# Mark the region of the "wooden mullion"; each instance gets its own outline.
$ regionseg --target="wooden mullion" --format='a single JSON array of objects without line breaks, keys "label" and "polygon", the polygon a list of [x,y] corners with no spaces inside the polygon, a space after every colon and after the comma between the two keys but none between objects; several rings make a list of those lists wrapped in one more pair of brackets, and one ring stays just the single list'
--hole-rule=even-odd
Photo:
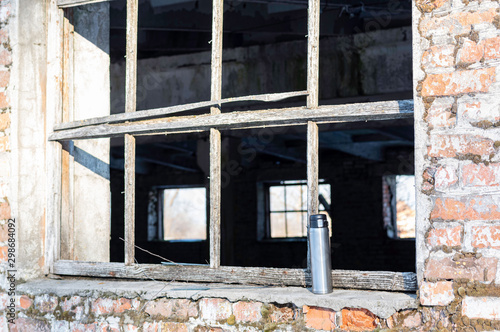
[{"label": "wooden mullion", "polygon": [[221,225],[220,221],[221,213],[220,208],[221,210],[221,135],[219,130],[211,128],[210,131],[210,225],[209,229],[210,245],[210,268],[217,268],[220,266],[221,230]]},{"label": "wooden mullion", "polygon": [[[210,267],[215,269],[220,267],[221,229],[220,211],[221,209],[221,134],[218,129],[210,128],[210,225],[209,229],[210,247]],[[212,42],[211,65],[211,101],[216,101],[221,100],[222,92],[222,48],[223,30],[223,0],[213,0]],[[211,115],[216,115],[221,113],[221,104],[211,107]]]},{"label": "wooden mullion", "polygon": [[[135,258],[134,252],[135,242],[135,155],[136,149],[134,136],[127,134],[125,136],[125,149],[124,153],[125,159],[125,221],[125,265],[133,265]],[[136,111],[136,93],[137,71],[137,40],[138,18],[138,0],[127,0],[127,29],[126,52],[126,73],[125,112],[131,113]]]},{"label": "wooden mullion", "polygon": [[176,133],[202,131],[207,131],[211,128],[229,129],[254,128],[285,125],[305,125],[309,120],[318,123],[347,122],[405,119],[411,119],[413,115],[413,101],[407,100],[405,101],[394,101],[340,105],[322,106],[315,109],[308,109],[303,107],[226,113],[211,115],[188,116],[173,118],[156,119],[130,123],[112,124],[106,124],[58,131],[49,135],[49,140],[61,140],[98,138],[109,137],[120,137],[127,133],[135,135],[162,133]]},{"label": "wooden mullion", "polygon": [[[181,265],[165,266],[158,264],[136,264],[132,266],[128,266],[122,263],[104,263],[69,261],[59,261],[55,263],[54,273],[62,275],[75,275],[79,276],[158,280],[198,282],[215,282],[235,284],[250,284],[270,286],[299,286],[303,287],[310,284],[310,274],[304,269],[292,269],[224,266],[214,269],[208,266],[185,266]],[[334,288],[381,290],[413,292],[417,290],[416,274],[411,272],[367,271],[343,270],[332,270],[332,280]]]},{"label": "wooden mullion", "polygon": [[66,8],[83,5],[91,4],[96,3],[114,1],[112,0],[57,0],[57,6],[60,8]]},{"label": "wooden mullion", "polygon": [[[319,139],[318,126],[315,122],[309,121],[307,124],[307,205],[308,215],[307,219],[308,225],[307,230],[309,236],[309,224],[310,216],[318,213],[319,195],[319,167],[318,144]],[[309,242],[308,240],[307,263],[308,270],[310,270],[310,251]]]},{"label": "wooden mullion", "polygon": [[307,65],[307,88],[308,92],[307,103],[307,108],[314,108],[318,106],[319,80],[319,47],[320,17],[320,0],[309,0],[308,7],[308,42]]}]

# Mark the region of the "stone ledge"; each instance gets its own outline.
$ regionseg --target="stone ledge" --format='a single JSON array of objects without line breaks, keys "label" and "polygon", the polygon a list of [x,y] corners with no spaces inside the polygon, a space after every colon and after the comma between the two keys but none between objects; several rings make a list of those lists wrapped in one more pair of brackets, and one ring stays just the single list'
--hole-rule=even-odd
[{"label": "stone ledge", "polygon": [[60,280],[46,279],[34,280],[17,286],[18,293],[34,296],[48,294],[55,295],[59,297],[76,295],[88,297],[108,297],[113,296],[129,298],[139,297],[146,300],[164,297],[169,298],[182,298],[196,300],[203,298],[225,298],[232,302],[236,302],[242,300],[269,303],[286,304],[291,303],[298,307],[305,305],[329,308],[339,312],[342,308],[360,308],[367,309],[380,318],[386,318],[403,309],[414,309],[418,306],[416,294],[374,291],[347,290],[335,289],[332,294],[322,295],[314,295],[309,289],[297,287],[270,287],[239,285],[190,283],[150,281],[123,281],[100,279],[74,279],[67,278]]}]

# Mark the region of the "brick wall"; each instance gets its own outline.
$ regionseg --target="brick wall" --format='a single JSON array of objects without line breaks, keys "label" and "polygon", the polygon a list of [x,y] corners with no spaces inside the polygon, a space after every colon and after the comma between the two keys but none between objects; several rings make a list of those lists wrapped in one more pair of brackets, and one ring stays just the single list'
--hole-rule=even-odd
[{"label": "brick wall", "polygon": [[[381,319],[366,309],[344,308],[339,311],[319,307],[270,304],[252,301],[242,301],[232,302],[222,298],[204,298],[197,300],[160,298],[150,301],[138,298],[130,299],[122,297],[113,297],[101,298],[78,296],[60,297],[48,295],[31,296],[23,295],[17,298],[18,316],[14,324],[9,324],[4,318],[0,318],[0,329],[7,330],[8,325],[11,331],[161,331],[194,331],[198,332],[207,331],[304,331],[341,329],[347,331],[364,331],[379,328],[392,328],[401,329],[421,326],[425,314],[414,310],[405,310],[397,313],[386,319]],[[438,317],[428,320],[426,327],[430,330],[439,325]],[[6,297],[0,297],[0,311],[5,309]]]},{"label": "brick wall", "polygon": [[500,105],[499,92],[500,26],[499,3],[490,1],[417,1],[414,22],[414,55],[416,63],[414,68],[416,116],[417,160],[422,161],[417,167],[418,188],[420,240],[417,259],[420,263],[421,277],[419,296],[422,309],[429,310],[442,317],[441,327],[451,330],[488,330],[500,328],[500,271],[499,267],[500,251]]}]

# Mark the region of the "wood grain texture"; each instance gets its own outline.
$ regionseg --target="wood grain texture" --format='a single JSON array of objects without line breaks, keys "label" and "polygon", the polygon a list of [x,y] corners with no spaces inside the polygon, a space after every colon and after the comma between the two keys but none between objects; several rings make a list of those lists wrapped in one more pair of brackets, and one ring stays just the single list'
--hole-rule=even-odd
[{"label": "wood grain texture", "polygon": [[220,223],[221,219],[221,135],[219,130],[211,128],[210,131],[210,207],[210,217],[209,236],[210,240],[209,244],[210,248],[210,268],[217,268],[220,266],[221,234],[221,227]]},{"label": "wood grain texture", "polygon": [[[45,151],[46,155],[45,162],[46,186],[46,209],[45,220],[44,249],[44,264],[43,269],[44,273],[51,273],[54,262],[60,259],[61,195],[62,197],[62,149],[60,143],[45,141]],[[48,35],[47,44],[47,97],[45,102],[46,116],[45,128],[50,128],[62,121],[63,107],[62,96],[63,66],[63,12],[57,6],[55,0],[52,0],[47,2],[47,30]]]},{"label": "wood grain texture", "polygon": [[125,163],[124,167],[125,171],[124,178],[125,176],[125,211],[124,215],[125,229],[125,264],[130,265],[134,263],[135,257],[135,182],[135,154],[136,150],[135,137],[127,134],[125,137]]},{"label": "wood grain texture", "polygon": [[[213,0],[212,5],[212,38],[211,43],[212,47],[211,54],[211,100],[213,101],[221,99],[222,91],[222,66],[223,34],[223,10],[224,0]],[[211,107],[211,114],[220,114],[220,105]]]},{"label": "wood grain texture", "polygon": [[[318,153],[319,141],[319,131],[318,126],[315,122],[309,121],[307,124],[307,206],[308,214],[307,223],[308,239],[309,237],[309,226],[310,216],[318,213],[319,195],[319,185],[318,181],[319,169],[319,157]],[[309,271],[311,268],[311,255],[310,244],[308,240],[307,245],[307,267]]]},{"label": "wood grain texture", "polygon": [[307,89],[309,93],[307,100],[307,108],[314,108],[318,106],[319,90],[319,44],[320,22],[320,0],[308,0],[308,33],[307,68]]},{"label": "wood grain texture", "polygon": [[206,101],[173,106],[148,110],[138,111],[134,113],[121,113],[103,117],[94,118],[63,123],[55,126],[53,131],[58,131],[66,129],[77,128],[93,125],[108,123],[115,123],[129,121],[135,121],[155,117],[179,113],[186,111],[192,110],[225,104],[247,101],[273,102],[295,97],[308,95],[307,91],[295,91],[297,92],[292,92],[268,94],[252,95],[248,96],[228,98],[211,101]]},{"label": "wood grain texture", "polygon": [[[125,264],[130,265],[134,264],[135,258],[135,168],[136,148],[135,137],[128,134],[125,137],[124,155],[125,198],[125,211],[124,215],[125,231]],[[136,93],[137,71],[137,47],[138,15],[138,0],[127,0],[127,18],[126,59],[126,74],[125,113],[134,113],[136,110]]]},{"label": "wood grain texture", "polygon": [[57,0],[57,6],[60,8],[66,8],[83,5],[91,4],[95,3],[112,1],[114,0]]},{"label": "wood grain texture", "polygon": [[127,133],[136,135],[160,133],[177,133],[193,131],[207,131],[211,128],[222,129],[255,128],[268,126],[291,125],[303,125],[312,120],[317,123],[366,121],[413,118],[413,100],[404,101],[391,101],[324,106],[320,106],[316,109],[298,108],[287,108],[256,111],[234,112],[211,115],[211,114],[195,116],[174,117],[128,123],[112,124],[106,124],[66,130],[55,132],[49,136],[49,140],[64,140],[109,137],[119,137]]},{"label": "wood grain texture", "polygon": [[[310,274],[304,269],[289,269],[222,266],[216,269],[205,266],[164,266],[156,264],[137,264],[129,267],[122,263],[99,263],[91,262],[59,261],[54,264],[54,274],[69,275],[139,279],[149,279],[174,281],[201,282],[217,282],[235,284],[250,284],[274,286],[310,286],[311,282]],[[417,290],[416,274],[411,272],[362,271],[342,270],[332,270],[333,288],[380,290],[413,292]]]}]

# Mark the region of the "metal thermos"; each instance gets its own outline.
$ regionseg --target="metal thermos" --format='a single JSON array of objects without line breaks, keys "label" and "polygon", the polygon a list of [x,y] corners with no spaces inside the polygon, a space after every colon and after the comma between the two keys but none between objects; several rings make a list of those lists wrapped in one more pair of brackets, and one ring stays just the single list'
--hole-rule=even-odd
[{"label": "metal thermos", "polygon": [[326,294],[332,292],[331,265],[331,253],[329,233],[328,222],[324,214],[310,215],[309,236],[309,241],[311,265],[312,283],[312,292],[315,294]]}]

